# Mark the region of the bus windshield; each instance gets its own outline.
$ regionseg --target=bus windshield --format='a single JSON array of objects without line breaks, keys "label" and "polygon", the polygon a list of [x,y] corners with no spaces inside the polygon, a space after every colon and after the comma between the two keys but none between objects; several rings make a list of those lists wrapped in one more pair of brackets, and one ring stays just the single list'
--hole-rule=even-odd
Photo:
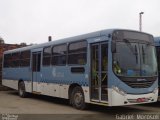
[{"label": "bus windshield", "polygon": [[124,39],[121,41],[117,41],[116,44],[116,52],[113,53],[113,67],[114,73],[118,75],[119,76],[133,77],[156,76],[157,74],[157,65],[156,58],[155,47],[151,44],[143,42],[144,43],[138,42],[132,42],[128,39]]}]

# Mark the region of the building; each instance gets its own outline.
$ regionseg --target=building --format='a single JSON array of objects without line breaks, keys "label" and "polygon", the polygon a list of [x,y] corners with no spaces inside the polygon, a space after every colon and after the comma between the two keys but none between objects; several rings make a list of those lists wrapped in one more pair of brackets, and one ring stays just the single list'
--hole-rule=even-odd
[{"label": "building", "polygon": [[2,81],[2,62],[3,52],[9,50],[18,48],[26,46],[26,44],[19,44],[21,45],[15,44],[10,44],[0,43],[0,89],[2,89],[2,85],[1,87]]}]

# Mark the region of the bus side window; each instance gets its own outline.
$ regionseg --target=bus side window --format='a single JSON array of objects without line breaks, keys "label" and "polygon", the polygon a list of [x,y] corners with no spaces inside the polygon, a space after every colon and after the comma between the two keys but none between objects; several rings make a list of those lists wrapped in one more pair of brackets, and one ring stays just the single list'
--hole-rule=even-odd
[{"label": "bus side window", "polygon": [[4,61],[3,59],[4,63],[3,61],[3,67],[6,68],[10,67],[10,60],[11,54],[4,54]]},{"label": "bus side window", "polygon": [[63,44],[59,45],[53,46],[52,53],[52,65],[66,65],[66,60],[67,56],[66,58],[67,54],[67,44]]},{"label": "bus side window", "polygon": [[13,68],[18,67],[20,66],[20,52],[15,52],[17,53],[13,53],[12,56],[12,67],[15,67]]},{"label": "bus side window", "polygon": [[51,46],[47,47],[46,46],[43,50],[43,66],[49,66],[51,63]]},{"label": "bus side window", "polygon": [[87,60],[87,41],[83,40],[83,41],[74,42],[69,44],[68,51],[68,64],[74,65],[78,65],[76,64],[81,65],[82,65],[86,64]]},{"label": "bus side window", "polygon": [[30,65],[30,51],[28,50],[26,51],[22,51],[20,57],[20,66],[23,67],[29,67]]}]

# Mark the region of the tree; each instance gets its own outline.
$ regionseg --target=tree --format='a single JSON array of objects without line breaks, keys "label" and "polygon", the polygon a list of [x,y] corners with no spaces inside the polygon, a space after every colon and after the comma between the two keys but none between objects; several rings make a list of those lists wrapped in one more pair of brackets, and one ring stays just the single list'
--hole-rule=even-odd
[{"label": "tree", "polygon": [[27,44],[23,42],[19,44],[22,46],[27,46]]}]

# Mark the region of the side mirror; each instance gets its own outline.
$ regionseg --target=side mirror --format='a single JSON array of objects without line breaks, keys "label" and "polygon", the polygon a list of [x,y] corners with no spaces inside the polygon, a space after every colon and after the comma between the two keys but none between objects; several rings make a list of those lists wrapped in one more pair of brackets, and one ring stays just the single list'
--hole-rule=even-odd
[{"label": "side mirror", "polygon": [[112,41],[111,44],[111,49],[112,53],[116,53],[116,43]]}]

